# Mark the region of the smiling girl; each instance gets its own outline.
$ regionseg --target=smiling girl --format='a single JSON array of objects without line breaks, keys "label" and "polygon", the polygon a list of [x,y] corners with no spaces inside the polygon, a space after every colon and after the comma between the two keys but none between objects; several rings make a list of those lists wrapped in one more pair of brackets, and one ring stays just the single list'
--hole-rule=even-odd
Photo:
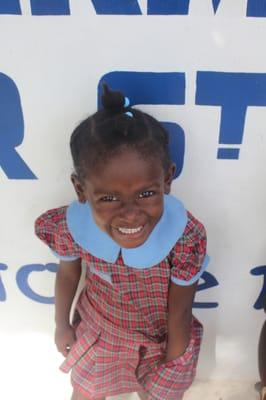
[{"label": "smiling girl", "polygon": [[[202,334],[202,327],[192,314],[192,305],[198,281],[207,264],[205,230],[201,223],[187,211],[179,200],[169,194],[175,169],[169,155],[168,134],[159,122],[149,115],[130,107],[128,99],[119,92],[111,92],[105,84],[102,98],[103,108],[82,122],[73,132],[70,144],[75,171],[71,177],[78,199],[70,205],[50,210],[39,217],[36,222],[36,233],[60,259],[55,288],[55,317],[56,323],[55,342],[58,349],[66,358],[60,368],[65,372],[71,371],[73,390],[72,400],[102,400],[106,397],[136,391],[142,400],[179,400],[191,384],[195,375]],[[70,311],[81,274],[81,261],[86,265],[86,282],[75,307],[74,318],[70,322]]]}]

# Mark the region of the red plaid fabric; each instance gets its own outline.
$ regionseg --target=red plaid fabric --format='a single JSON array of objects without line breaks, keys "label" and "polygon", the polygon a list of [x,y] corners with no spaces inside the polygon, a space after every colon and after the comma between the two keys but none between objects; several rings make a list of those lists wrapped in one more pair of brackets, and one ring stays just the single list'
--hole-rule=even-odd
[{"label": "red plaid fabric", "polygon": [[52,251],[56,252],[59,256],[75,256],[80,257],[80,248],[75,243],[67,227],[66,218],[66,214],[67,206],[56,209],[53,209],[48,211],[42,215],[36,220],[35,225],[35,231],[38,237],[43,241],[50,247]]},{"label": "red plaid fabric", "polygon": [[188,222],[186,226],[185,231],[182,237],[178,240],[176,244],[170,253],[169,257],[171,261],[172,268],[171,269],[171,276],[185,281],[189,281],[194,276],[198,273],[200,268],[203,263],[206,253],[206,234],[204,226],[198,221],[188,212]]},{"label": "red plaid fabric", "polygon": [[72,369],[71,377],[73,386],[83,393],[88,399],[96,399],[105,396],[112,396],[128,392],[143,390],[148,393],[148,400],[181,400],[185,390],[191,385],[195,374],[202,333],[202,325],[193,317],[191,328],[191,337],[189,345],[182,356],[157,368],[158,363],[166,349],[168,288],[171,276],[184,280],[189,280],[199,271],[205,255],[206,239],[204,228],[192,215],[188,213],[188,222],[183,235],[177,242],[167,258],[151,268],[139,269],[125,266],[121,255],[113,265],[98,258],[94,257],[76,244],[67,228],[66,219],[66,206],[58,209],[51,210],[39,217],[36,223],[36,234],[54,251],[62,256],[76,256],[82,258],[87,265],[86,284],[76,304],[76,315],[80,321],[76,326],[77,341],[71,349],[61,368],[65,373]]}]

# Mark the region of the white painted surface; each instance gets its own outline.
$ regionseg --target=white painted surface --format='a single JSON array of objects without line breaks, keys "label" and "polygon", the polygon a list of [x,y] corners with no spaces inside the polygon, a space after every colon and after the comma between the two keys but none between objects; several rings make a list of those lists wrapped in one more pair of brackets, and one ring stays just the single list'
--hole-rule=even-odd
[{"label": "white painted surface", "polygon": [[[212,260],[209,269],[219,282],[219,286],[198,293],[196,301],[217,301],[219,308],[195,310],[195,313],[204,324],[205,332],[197,378],[214,381],[213,392],[205,384],[196,385],[187,399],[193,399],[193,393],[204,393],[206,399],[214,392],[212,399],[252,399],[253,394],[238,383],[229,386],[228,381],[246,381],[250,388],[257,379],[257,342],[264,315],[253,308],[262,286],[262,276],[254,277],[249,274],[253,267],[266,264],[265,226],[266,191],[265,186],[266,167],[265,160],[266,147],[265,136],[266,114],[265,107],[248,107],[244,135],[239,161],[216,160],[220,119],[220,107],[195,106],[196,71],[251,72],[266,73],[265,41],[266,33],[266,18],[248,18],[244,16],[246,1],[223,2],[214,17],[207,1],[192,1],[190,16],[147,16],[129,17],[96,15],[89,1],[71,1],[72,15],[63,17],[34,17],[30,15],[29,3],[23,0],[23,16],[0,16],[0,72],[8,75],[15,81],[20,93],[24,116],[25,128],[24,142],[16,149],[37,176],[38,181],[9,180],[0,168],[1,192],[0,262],[9,266],[7,271],[0,272],[7,295],[6,301],[1,303],[1,378],[1,393],[13,391],[33,399],[37,392],[46,399],[54,393],[54,398],[68,399],[68,378],[57,371],[60,360],[53,346],[53,307],[32,301],[19,290],[16,284],[16,273],[22,265],[55,262],[53,256],[33,235],[33,221],[43,210],[68,203],[75,197],[69,179],[72,168],[68,148],[68,143],[71,132],[78,122],[96,110],[96,87],[101,76],[112,71],[186,72],[186,104],[181,106],[146,106],[142,108],[153,113],[158,119],[180,123],[186,134],[186,150],[183,173],[173,186],[173,193],[183,200],[189,210],[204,222],[208,232],[208,249]],[[54,275],[48,272],[33,273],[29,284],[40,294],[52,297]],[[142,1],[141,7],[144,11],[146,6]],[[216,385],[217,379],[225,383]],[[229,387],[235,388],[229,395]]]}]

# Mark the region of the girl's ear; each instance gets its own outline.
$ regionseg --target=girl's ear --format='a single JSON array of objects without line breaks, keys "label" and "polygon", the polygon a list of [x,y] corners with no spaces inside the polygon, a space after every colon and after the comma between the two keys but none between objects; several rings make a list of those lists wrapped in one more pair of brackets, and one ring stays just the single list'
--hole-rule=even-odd
[{"label": "girl's ear", "polygon": [[74,174],[71,174],[71,180],[78,198],[79,202],[81,203],[85,203],[86,201],[86,195],[85,197],[83,186],[78,178],[76,174],[72,173]]},{"label": "girl's ear", "polygon": [[169,194],[170,193],[171,185],[173,179],[176,171],[176,165],[173,163],[172,163],[166,175],[165,174],[164,187],[164,192],[165,194]]}]

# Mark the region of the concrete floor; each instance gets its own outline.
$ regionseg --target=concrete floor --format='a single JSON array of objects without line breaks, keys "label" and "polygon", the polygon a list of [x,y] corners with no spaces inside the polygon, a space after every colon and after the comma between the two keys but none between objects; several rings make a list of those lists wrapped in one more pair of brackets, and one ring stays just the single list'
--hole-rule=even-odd
[{"label": "concrete floor", "polygon": [[[183,400],[259,400],[259,394],[254,389],[254,382],[227,381],[196,381],[193,385],[185,395]],[[108,397],[108,400],[139,400],[138,396],[134,392],[134,394],[123,395],[112,397]]]}]

